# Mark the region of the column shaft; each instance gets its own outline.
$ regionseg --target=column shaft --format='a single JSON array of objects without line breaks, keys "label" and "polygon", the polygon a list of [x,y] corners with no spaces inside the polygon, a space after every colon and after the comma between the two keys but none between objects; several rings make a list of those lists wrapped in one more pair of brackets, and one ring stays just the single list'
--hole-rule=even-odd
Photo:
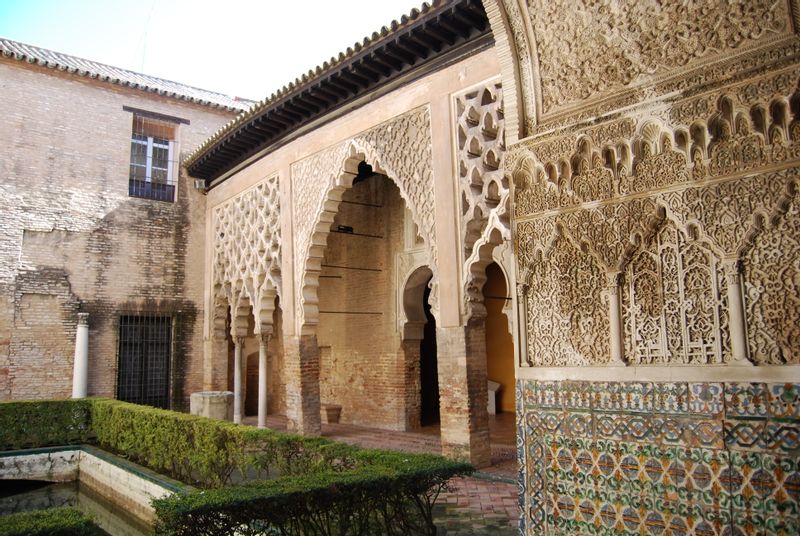
[{"label": "column shaft", "polygon": [[259,372],[258,395],[258,428],[266,428],[267,414],[267,402],[268,388],[267,383],[268,379],[267,368],[267,362],[269,335],[262,334],[259,340]]},{"label": "column shaft", "polygon": [[240,337],[235,337],[234,342],[234,422],[238,424],[242,423],[242,362],[241,353],[244,340]]},{"label": "column shaft", "polygon": [[88,313],[78,313],[78,321],[76,333],[76,337],[74,357],[72,398],[83,398],[88,397]]}]

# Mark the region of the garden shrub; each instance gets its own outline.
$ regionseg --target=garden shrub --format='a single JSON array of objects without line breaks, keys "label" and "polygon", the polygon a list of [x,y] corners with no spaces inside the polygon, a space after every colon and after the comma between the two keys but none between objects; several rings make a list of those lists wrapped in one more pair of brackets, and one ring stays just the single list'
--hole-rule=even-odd
[{"label": "garden shrub", "polygon": [[181,481],[204,489],[181,493],[154,501],[158,533],[181,535],[267,534],[345,536],[380,534],[435,534],[432,516],[433,503],[452,477],[471,474],[472,466],[433,455],[364,449],[320,438],[283,433],[107,399],[86,399],[38,402],[13,402],[0,404],[0,448],[5,449],[93,441],[105,449]]},{"label": "garden shrub", "polygon": [[285,477],[278,480],[254,482],[226,488],[175,495],[154,501],[158,522],[156,528],[158,534],[181,535],[258,535],[263,534],[345,536],[368,535],[436,535],[432,510],[437,497],[452,477],[469,474],[473,469],[468,464],[450,461],[438,456],[380,451],[360,451],[354,456],[364,464],[356,468],[338,472],[329,471]]},{"label": "garden shrub", "polygon": [[88,399],[76,400],[18,401],[0,402],[0,450],[12,450],[25,448],[86,443],[89,438],[91,423],[91,403]]},{"label": "garden shrub", "polygon": [[92,521],[92,517],[83,513],[76,508],[64,507],[27,512],[23,512],[0,516],[0,536],[97,536],[104,534]]},{"label": "garden shrub", "polygon": [[185,483],[206,488],[219,487],[231,483],[233,478],[245,476],[259,479],[274,478],[280,475],[301,474],[333,468],[339,470],[352,467],[355,448],[320,438],[307,437],[238,425],[226,422],[112,400],[98,399],[92,401],[92,421],[97,443],[102,447]]}]

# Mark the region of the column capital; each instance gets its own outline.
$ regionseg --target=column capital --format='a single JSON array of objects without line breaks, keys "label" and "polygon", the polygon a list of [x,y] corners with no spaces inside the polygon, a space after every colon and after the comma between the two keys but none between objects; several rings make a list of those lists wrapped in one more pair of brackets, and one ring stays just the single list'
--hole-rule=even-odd
[{"label": "column capital", "polygon": [[737,284],[739,281],[739,277],[743,270],[743,262],[739,259],[727,259],[722,261],[723,270],[728,284]]},{"label": "column capital", "polygon": [[235,345],[236,346],[241,346],[244,344],[245,338],[244,336],[235,336],[234,338],[233,336],[233,341]]},{"label": "column capital", "polygon": [[78,318],[77,323],[79,325],[87,325],[88,327],[88,323],[89,313],[85,312],[81,312],[77,313]]},{"label": "column capital", "polygon": [[268,344],[272,337],[272,333],[260,333],[259,336],[259,342],[262,344]]}]

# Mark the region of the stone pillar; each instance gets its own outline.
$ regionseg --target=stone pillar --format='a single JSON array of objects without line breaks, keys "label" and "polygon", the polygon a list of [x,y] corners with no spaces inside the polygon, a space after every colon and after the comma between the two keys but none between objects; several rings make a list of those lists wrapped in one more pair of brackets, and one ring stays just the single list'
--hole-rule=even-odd
[{"label": "stone pillar", "polygon": [[76,334],[73,374],[72,398],[83,398],[88,397],[88,313],[78,313],[78,320]]},{"label": "stone pillar", "polygon": [[234,422],[241,425],[242,419],[242,362],[241,353],[244,342],[244,337],[237,337],[234,338],[234,418]]},{"label": "stone pillar", "polygon": [[487,373],[484,319],[472,317],[465,326],[437,328],[437,341],[442,453],[448,457],[467,460],[478,468],[490,465],[491,457],[487,404]]},{"label": "stone pillar", "polygon": [[723,261],[723,267],[726,279],[729,314],[732,358],[731,365],[738,365],[753,366],[748,359],[748,344],[746,334],[746,322],[743,297],[741,289],[741,262],[736,259]]},{"label": "stone pillar", "polygon": [[316,335],[302,335],[300,336],[287,336],[284,340],[284,370],[286,386],[286,399],[288,423],[288,429],[294,432],[318,436],[321,432],[320,395],[319,375],[320,371],[320,352],[317,342]]},{"label": "stone pillar", "polygon": [[620,288],[622,281],[622,275],[620,271],[607,274],[607,296],[609,307],[610,331],[610,345],[611,355],[609,365],[616,366],[625,365],[623,358],[623,333],[621,317],[621,307]]},{"label": "stone pillar", "polygon": [[258,395],[258,428],[266,428],[267,414],[268,377],[267,370],[268,343],[270,339],[270,334],[261,334],[259,340],[259,372]]}]

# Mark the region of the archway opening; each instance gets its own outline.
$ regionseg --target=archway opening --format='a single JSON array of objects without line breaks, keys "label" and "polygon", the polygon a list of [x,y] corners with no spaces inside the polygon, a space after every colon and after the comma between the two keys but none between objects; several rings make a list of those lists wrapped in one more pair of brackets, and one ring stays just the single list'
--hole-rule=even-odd
[{"label": "archway opening", "polygon": [[361,162],[351,187],[343,191],[328,232],[321,260],[317,291],[319,314],[316,336],[319,347],[319,377],[323,424],[337,418],[342,423],[397,430],[407,430],[408,403],[405,354],[397,325],[397,284],[398,258],[404,247],[406,206],[397,186],[388,176],[375,172],[366,162]]},{"label": "archway opening", "polygon": [[431,307],[429,300],[431,290],[429,286],[430,278],[426,284],[422,299],[422,307],[424,312],[425,320],[423,331],[423,337],[420,343],[420,425],[425,426],[438,424],[440,420],[440,411],[436,333],[436,325],[435,318],[431,312]]},{"label": "archway opening", "polygon": [[[509,294],[507,281],[502,269],[495,261],[486,267],[486,282],[483,288],[483,294],[486,311],[485,328],[487,368],[487,377],[489,381],[489,395],[490,431],[493,442],[514,444],[515,378],[514,349],[508,314],[511,310],[511,298]],[[496,394],[492,392],[495,387]]]}]

